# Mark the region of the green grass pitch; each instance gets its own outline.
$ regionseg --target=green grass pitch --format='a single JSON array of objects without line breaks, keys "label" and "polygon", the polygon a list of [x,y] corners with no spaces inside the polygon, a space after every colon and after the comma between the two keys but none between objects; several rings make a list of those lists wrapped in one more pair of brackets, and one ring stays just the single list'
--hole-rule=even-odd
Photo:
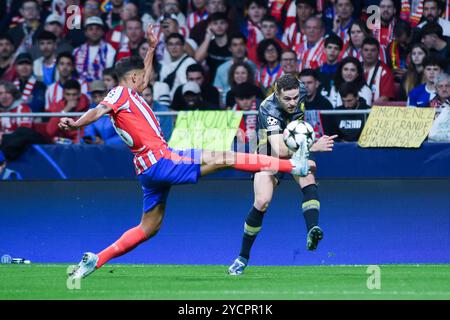
[{"label": "green grass pitch", "polygon": [[131,265],[108,264],[80,282],[80,289],[68,289],[66,274],[67,264],[32,264],[30,265],[0,265],[0,299],[118,299],[193,300],[200,299],[204,300],[219,299],[227,300],[246,299],[253,300],[350,299],[450,299],[450,264],[430,265],[380,265],[381,277],[381,289],[367,289],[367,281],[371,275],[367,273],[367,266],[250,266],[242,276],[232,277],[226,274],[227,266],[209,265]]}]

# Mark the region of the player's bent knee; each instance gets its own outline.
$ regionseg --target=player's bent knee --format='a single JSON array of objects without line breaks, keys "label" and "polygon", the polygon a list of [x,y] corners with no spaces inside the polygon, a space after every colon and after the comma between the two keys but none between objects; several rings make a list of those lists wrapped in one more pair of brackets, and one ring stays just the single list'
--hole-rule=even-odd
[{"label": "player's bent knee", "polygon": [[265,212],[268,208],[270,204],[271,199],[256,199],[254,203],[254,207],[258,210],[262,212]]}]

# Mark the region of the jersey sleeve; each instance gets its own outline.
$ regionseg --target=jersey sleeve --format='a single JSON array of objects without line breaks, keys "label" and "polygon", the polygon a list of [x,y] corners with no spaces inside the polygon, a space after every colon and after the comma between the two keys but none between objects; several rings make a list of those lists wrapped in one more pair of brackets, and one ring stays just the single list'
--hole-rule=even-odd
[{"label": "jersey sleeve", "polygon": [[113,109],[113,113],[117,113],[119,108],[128,101],[128,90],[124,87],[114,87],[108,94],[99,104],[104,105]]},{"label": "jersey sleeve", "polygon": [[267,110],[264,106],[264,101],[260,108],[260,113],[259,111],[258,117],[259,125],[261,129],[265,129],[267,131],[267,135],[273,135],[282,133],[282,121],[279,117],[279,116],[272,112],[272,113]]}]

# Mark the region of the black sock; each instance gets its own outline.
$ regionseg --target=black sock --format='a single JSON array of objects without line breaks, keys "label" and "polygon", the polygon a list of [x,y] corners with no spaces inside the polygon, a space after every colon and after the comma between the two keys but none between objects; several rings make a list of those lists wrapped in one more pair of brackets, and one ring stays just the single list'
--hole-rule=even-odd
[{"label": "black sock", "polygon": [[259,211],[253,206],[247,217],[245,222],[243,239],[241,249],[240,256],[248,260],[250,255],[250,251],[253,244],[255,240],[257,235],[261,229],[263,217],[264,217],[264,212]]},{"label": "black sock", "polygon": [[318,188],[316,184],[311,185],[307,186],[302,189],[303,195],[303,201],[302,206],[303,214],[305,219],[307,230],[308,231],[313,227],[318,225],[320,206],[318,195]]}]

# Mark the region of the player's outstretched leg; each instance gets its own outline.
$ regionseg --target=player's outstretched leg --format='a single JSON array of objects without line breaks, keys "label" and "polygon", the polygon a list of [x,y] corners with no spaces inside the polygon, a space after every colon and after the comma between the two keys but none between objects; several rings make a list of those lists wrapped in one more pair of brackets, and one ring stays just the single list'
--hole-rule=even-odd
[{"label": "player's outstretched leg", "polygon": [[164,214],[165,204],[159,204],[143,215],[141,222],[139,225],[125,232],[118,240],[98,254],[88,252],[84,254],[82,260],[69,276],[75,279],[80,279],[86,277],[102,266],[111,259],[118,257],[132,250],[143,242],[156,235],[160,228]]},{"label": "player's outstretched leg", "polygon": [[255,240],[261,229],[264,215],[272,198],[274,189],[276,184],[276,181],[272,173],[264,172],[260,172],[255,174],[254,180],[255,202],[246,219],[244,226],[244,232],[240,251],[239,255],[228,269],[228,274],[237,276],[242,274],[245,268],[247,267],[250,256],[250,252]]}]

